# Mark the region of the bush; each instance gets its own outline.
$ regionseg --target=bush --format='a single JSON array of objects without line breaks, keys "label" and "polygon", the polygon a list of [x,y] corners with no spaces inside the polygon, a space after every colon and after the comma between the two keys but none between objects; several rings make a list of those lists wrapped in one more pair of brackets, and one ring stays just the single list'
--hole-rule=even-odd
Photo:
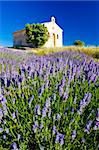
[{"label": "bush", "polygon": [[31,43],[33,46],[31,47],[38,48],[42,46],[47,42],[48,38],[48,32],[47,27],[43,26],[45,25],[39,24],[27,24],[26,27],[26,32],[27,40],[26,38],[27,43]]},{"label": "bush", "polygon": [[75,42],[74,40],[74,45],[77,46],[85,46],[85,43],[83,41],[77,40]]},{"label": "bush", "polygon": [[93,56],[93,58],[99,59],[99,52],[95,52],[92,56]]}]

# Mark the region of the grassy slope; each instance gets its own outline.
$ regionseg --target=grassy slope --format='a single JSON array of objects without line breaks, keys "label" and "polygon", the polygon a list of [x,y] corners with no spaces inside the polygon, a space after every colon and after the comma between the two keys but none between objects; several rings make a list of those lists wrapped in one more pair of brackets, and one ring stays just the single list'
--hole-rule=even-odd
[{"label": "grassy slope", "polygon": [[57,48],[32,48],[30,49],[29,47],[29,51],[27,48],[26,52],[28,53],[32,53],[33,52],[39,55],[44,55],[51,54],[57,52],[70,50],[71,51],[77,51],[82,52],[88,55],[93,57],[94,58],[99,61],[99,47],[84,47],[70,46],[63,46],[65,47]]}]

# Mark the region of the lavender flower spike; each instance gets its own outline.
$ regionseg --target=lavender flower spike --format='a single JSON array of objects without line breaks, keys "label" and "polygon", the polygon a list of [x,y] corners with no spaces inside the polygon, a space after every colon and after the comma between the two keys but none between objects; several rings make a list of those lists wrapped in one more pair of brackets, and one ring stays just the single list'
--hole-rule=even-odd
[{"label": "lavender flower spike", "polygon": [[63,145],[64,143],[64,135],[59,133],[60,132],[57,132],[56,139],[56,143],[60,143],[58,144]]},{"label": "lavender flower spike", "polygon": [[59,143],[60,141],[60,136],[61,135],[57,134],[56,139],[56,143]]},{"label": "lavender flower spike", "polygon": [[12,144],[12,148],[14,148],[10,150],[20,150],[17,148],[17,144],[15,142]]},{"label": "lavender flower spike", "polygon": [[54,125],[52,129],[53,136],[56,132],[56,126]]},{"label": "lavender flower spike", "polygon": [[56,119],[59,120],[60,120],[61,117],[60,114],[57,114]]},{"label": "lavender flower spike", "polygon": [[60,145],[63,145],[64,143],[64,136],[63,134],[60,140]]},{"label": "lavender flower spike", "polygon": [[31,99],[30,97],[28,104],[29,102],[29,107],[30,107],[32,102],[34,98],[34,95],[32,95]]},{"label": "lavender flower spike", "polygon": [[50,107],[50,99],[49,97],[46,101],[45,106],[46,108]]},{"label": "lavender flower spike", "polygon": [[76,131],[75,129],[72,133],[72,139],[74,140],[76,136]]},{"label": "lavender flower spike", "polygon": [[17,135],[18,141],[19,141],[21,136],[20,135],[20,134]]},{"label": "lavender flower spike", "polygon": [[47,109],[45,106],[42,111],[42,117],[46,117]]},{"label": "lavender flower spike", "polygon": [[85,127],[84,132],[86,132],[88,135],[90,132],[90,130],[92,123],[91,119]]},{"label": "lavender flower spike", "polygon": [[33,130],[35,134],[36,132],[38,127],[38,123],[37,120],[33,126]]},{"label": "lavender flower spike", "polygon": [[2,130],[4,129],[0,128],[0,133],[4,131]]},{"label": "lavender flower spike", "polygon": [[95,123],[94,130],[98,130],[99,128],[99,108],[97,108],[96,120]]},{"label": "lavender flower spike", "polygon": [[12,117],[14,120],[16,118],[15,113],[16,112],[13,112]]},{"label": "lavender flower spike", "polygon": [[41,114],[40,109],[40,105],[36,105],[34,111],[36,115],[40,115]]},{"label": "lavender flower spike", "polygon": [[3,139],[6,139],[6,135],[3,135]]},{"label": "lavender flower spike", "polygon": [[0,111],[0,123],[2,118],[3,116],[3,112],[1,108]]}]

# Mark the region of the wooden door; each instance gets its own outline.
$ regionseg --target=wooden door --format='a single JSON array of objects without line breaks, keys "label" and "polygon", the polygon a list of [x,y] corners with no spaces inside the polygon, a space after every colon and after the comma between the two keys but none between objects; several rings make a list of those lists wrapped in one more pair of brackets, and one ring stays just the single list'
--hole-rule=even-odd
[{"label": "wooden door", "polygon": [[56,45],[56,38],[54,32],[53,34],[53,38],[54,48]]}]

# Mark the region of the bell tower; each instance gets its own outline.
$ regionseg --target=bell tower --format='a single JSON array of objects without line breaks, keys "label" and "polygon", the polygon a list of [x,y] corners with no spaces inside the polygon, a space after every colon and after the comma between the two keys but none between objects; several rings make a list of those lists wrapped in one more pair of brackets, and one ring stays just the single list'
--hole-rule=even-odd
[{"label": "bell tower", "polygon": [[54,24],[55,20],[55,17],[52,16],[51,18],[51,22],[53,22]]}]

